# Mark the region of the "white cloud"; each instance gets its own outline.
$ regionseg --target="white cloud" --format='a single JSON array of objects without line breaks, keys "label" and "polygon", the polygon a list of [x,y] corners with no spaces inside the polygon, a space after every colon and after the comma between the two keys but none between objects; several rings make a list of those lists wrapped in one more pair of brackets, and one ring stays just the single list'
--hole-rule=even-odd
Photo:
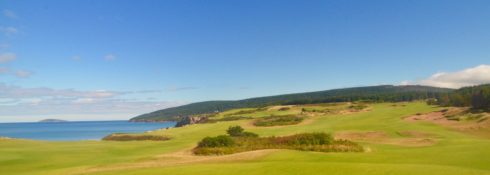
[{"label": "white cloud", "polygon": [[73,59],[71,60],[77,61],[81,59],[81,57],[77,55],[70,58]]},{"label": "white cloud", "polygon": [[103,90],[96,90],[98,91],[91,92],[89,96],[91,97],[102,98],[112,97],[116,95],[115,93],[109,91]]},{"label": "white cloud", "polygon": [[108,61],[112,61],[116,59],[116,56],[113,54],[108,54],[103,58]]},{"label": "white cloud", "polygon": [[93,98],[79,98],[75,100],[74,99],[73,103],[78,104],[87,104],[94,103],[95,101],[95,99]]},{"label": "white cloud", "polygon": [[0,56],[0,63],[4,63],[12,61],[16,59],[16,54],[12,53],[1,53]]},{"label": "white cloud", "polygon": [[18,17],[13,11],[6,9],[4,11],[3,9],[3,14],[4,16],[9,18],[14,19],[18,18]]},{"label": "white cloud", "polygon": [[9,72],[9,69],[4,67],[0,67],[0,75],[5,74]]},{"label": "white cloud", "polygon": [[19,70],[15,71],[15,76],[19,78],[29,78],[33,73],[29,71],[22,70]]},{"label": "white cloud", "polygon": [[404,81],[400,84],[404,85],[413,84],[417,84],[431,86],[451,88],[458,88],[468,86],[483,84],[490,83],[490,65],[481,65],[455,72],[440,72],[433,75],[428,78],[422,80],[414,81]]},{"label": "white cloud", "polygon": [[0,43],[0,50],[6,49],[10,47],[10,46],[11,45],[7,44],[2,43],[1,45]]},{"label": "white cloud", "polygon": [[103,90],[91,91],[82,91],[70,89],[60,89],[42,88],[44,87],[38,88],[26,88],[15,86],[8,85],[4,83],[0,83],[0,98],[59,98],[110,98],[131,93],[132,92],[108,91]]},{"label": "white cloud", "polygon": [[25,100],[28,101],[26,102],[32,105],[39,105],[43,100],[44,99],[36,98],[31,98],[33,99],[29,99]]},{"label": "white cloud", "polygon": [[178,87],[172,86],[167,88],[164,90],[172,92],[181,91],[190,90],[199,89],[196,87],[190,86]]},{"label": "white cloud", "polygon": [[[68,89],[36,88],[27,88],[0,83],[0,121],[35,121],[43,118],[39,116],[51,116],[58,118],[72,120],[93,120],[116,119],[128,119],[137,115],[165,108],[182,105],[187,103],[180,101],[167,101],[147,100],[146,98],[138,99],[128,99],[125,95],[141,93],[140,91],[130,92],[101,90],[87,91]],[[73,116],[73,118],[67,117],[68,116]]]},{"label": "white cloud", "polygon": [[0,32],[1,32],[8,36],[18,33],[18,30],[14,27],[4,27],[0,26]]}]

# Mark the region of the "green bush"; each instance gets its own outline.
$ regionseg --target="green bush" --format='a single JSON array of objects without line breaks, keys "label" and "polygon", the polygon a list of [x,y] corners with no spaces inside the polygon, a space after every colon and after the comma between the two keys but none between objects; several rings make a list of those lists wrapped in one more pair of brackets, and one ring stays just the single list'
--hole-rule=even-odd
[{"label": "green bush", "polygon": [[320,145],[331,144],[334,140],[332,136],[328,134],[324,133],[304,133],[302,134],[298,134],[290,136],[282,137],[278,137],[273,140],[277,143],[275,144],[294,145]]},{"label": "green bush", "polygon": [[122,134],[112,134],[103,138],[102,140],[107,141],[162,141],[169,140],[170,138],[166,136],[156,135],[140,135]]},{"label": "green bush", "polygon": [[211,137],[207,137],[202,140],[199,142],[198,147],[229,147],[234,145],[235,143],[233,139],[229,136],[225,135],[219,135],[221,136]]},{"label": "green bush", "polygon": [[230,126],[227,131],[228,135],[230,135],[232,137],[258,137],[258,135],[254,133],[250,132],[244,132],[244,129],[240,126]]},{"label": "green bush", "polygon": [[239,137],[258,137],[258,134],[251,132],[243,132],[241,136]]},{"label": "green bush", "polygon": [[244,129],[240,126],[230,126],[227,131],[228,134],[233,137],[237,136],[241,136],[242,132],[243,134]]},{"label": "green bush", "polygon": [[282,107],[277,110],[279,111],[287,111],[291,109],[288,107]]},{"label": "green bush", "polygon": [[356,104],[349,106],[349,109],[354,110],[355,110],[359,111],[364,109],[368,107],[367,105],[363,104]]},{"label": "green bush", "polygon": [[[290,149],[306,151],[331,152],[363,152],[363,147],[353,142],[346,140],[334,140],[331,135],[324,133],[303,133],[289,136],[275,137],[233,137],[227,136],[207,137],[202,140],[197,147],[193,149],[193,153],[200,155],[219,155],[263,149]],[[222,139],[218,139],[218,137],[223,137]],[[235,128],[234,126],[229,128]],[[224,142],[228,144],[220,143]],[[242,132],[242,134],[247,132]]]},{"label": "green bush", "polygon": [[277,116],[273,115],[271,116],[257,119],[254,123],[255,126],[273,126],[288,125],[292,125],[300,123],[302,120],[303,122],[303,118],[298,116],[292,115],[287,115]]},{"label": "green bush", "polygon": [[212,118],[210,118],[205,122],[208,123],[214,123],[222,121],[231,121],[240,120],[253,119],[252,117],[242,116],[224,116],[226,117],[216,119]]}]

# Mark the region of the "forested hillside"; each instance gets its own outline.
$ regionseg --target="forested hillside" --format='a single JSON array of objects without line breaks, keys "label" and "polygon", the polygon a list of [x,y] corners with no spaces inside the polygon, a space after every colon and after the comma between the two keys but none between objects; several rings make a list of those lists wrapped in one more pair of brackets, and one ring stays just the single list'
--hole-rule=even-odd
[{"label": "forested hillside", "polygon": [[435,98],[452,91],[451,89],[423,86],[401,86],[384,85],[380,86],[358,87],[313,92],[290,94],[265,97],[260,97],[234,101],[210,101],[194,103],[177,107],[165,109],[146,114],[140,115],[130,120],[133,121],[177,121],[183,116],[211,113],[221,111],[238,108],[259,107],[273,105],[313,104],[316,103],[339,102],[360,101],[387,102],[409,101],[422,99]]},{"label": "forested hillside", "polygon": [[448,93],[443,93],[437,96],[435,101],[431,101],[431,103],[440,104],[438,105],[446,106],[469,107],[471,107],[476,110],[490,110],[490,84],[485,84],[487,85],[482,85],[469,87],[465,87]]}]

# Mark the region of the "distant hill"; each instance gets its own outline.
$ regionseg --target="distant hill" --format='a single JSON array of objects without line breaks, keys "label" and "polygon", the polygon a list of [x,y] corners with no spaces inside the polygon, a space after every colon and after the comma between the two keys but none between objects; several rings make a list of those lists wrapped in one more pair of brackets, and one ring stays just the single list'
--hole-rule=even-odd
[{"label": "distant hill", "polygon": [[367,101],[383,102],[384,101],[390,102],[409,101],[421,99],[434,98],[441,93],[446,93],[454,90],[452,89],[423,86],[404,86],[382,85],[380,86],[357,87],[351,88],[337,89],[313,92],[300,93],[262,97],[231,101],[210,101],[194,103],[177,107],[164,109],[141,115],[131,119],[130,121],[142,122],[167,121],[178,121],[183,116],[196,115],[201,114],[212,113],[216,111],[223,111],[231,109],[253,107],[259,107],[273,105],[311,104],[316,103],[339,102],[358,101],[362,100]]},{"label": "distant hill", "polygon": [[41,122],[48,123],[57,122],[67,122],[69,121],[58,119],[46,119],[38,121]]}]

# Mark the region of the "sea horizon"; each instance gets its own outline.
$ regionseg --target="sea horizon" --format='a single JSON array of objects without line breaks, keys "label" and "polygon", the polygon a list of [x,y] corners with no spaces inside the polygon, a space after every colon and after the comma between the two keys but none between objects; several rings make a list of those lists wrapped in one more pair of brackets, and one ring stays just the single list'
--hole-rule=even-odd
[{"label": "sea horizon", "polygon": [[99,140],[108,135],[115,133],[138,133],[160,129],[170,128],[175,126],[176,122],[131,122],[128,120],[105,120],[103,121],[77,121],[55,122],[28,122],[6,123],[0,123],[0,137],[4,137],[16,139],[44,140],[47,141],[68,141],[91,140]]}]

